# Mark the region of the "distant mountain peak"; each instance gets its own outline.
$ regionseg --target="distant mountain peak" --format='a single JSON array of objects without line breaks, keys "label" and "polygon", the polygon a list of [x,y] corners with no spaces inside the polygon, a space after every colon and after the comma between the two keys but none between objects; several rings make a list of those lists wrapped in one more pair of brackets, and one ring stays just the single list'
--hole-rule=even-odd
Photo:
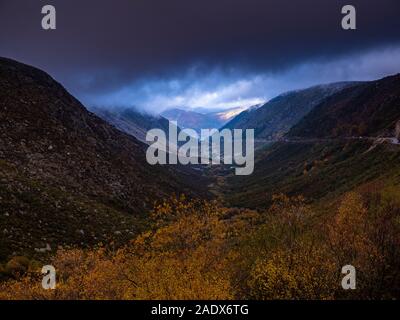
[{"label": "distant mountain peak", "polygon": [[233,108],[221,111],[216,111],[205,113],[201,113],[188,108],[186,109],[174,108],[164,111],[161,115],[171,121],[177,121],[178,125],[182,128],[190,128],[200,132],[201,129],[210,129],[214,128],[219,129],[230,120],[247,108],[241,107]]}]

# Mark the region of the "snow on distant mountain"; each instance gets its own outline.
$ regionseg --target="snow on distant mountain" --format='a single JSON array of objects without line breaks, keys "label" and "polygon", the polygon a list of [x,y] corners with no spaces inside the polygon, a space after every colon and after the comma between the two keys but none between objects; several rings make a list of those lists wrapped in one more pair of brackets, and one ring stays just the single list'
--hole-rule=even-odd
[{"label": "snow on distant mountain", "polygon": [[216,114],[214,115],[222,121],[220,122],[227,122],[229,121],[239,114],[247,109],[246,107],[239,107],[237,108],[229,109],[227,110],[215,113],[211,113],[212,115]]},{"label": "snow on distant mountain", "polygon": [[179,108],[169,109],[163,112],[161,115],[171,121],[177,121],[179,128],[190,128],[195,130],[199,133],[201,129],[211,129],[215,128],[218,129],[222,127],[232,119],[246,109],[246,107],[238,107],[234,108],[215,112],[209,112],[209,110],[199,108],[195,109],[189,109],[185,110]]}]

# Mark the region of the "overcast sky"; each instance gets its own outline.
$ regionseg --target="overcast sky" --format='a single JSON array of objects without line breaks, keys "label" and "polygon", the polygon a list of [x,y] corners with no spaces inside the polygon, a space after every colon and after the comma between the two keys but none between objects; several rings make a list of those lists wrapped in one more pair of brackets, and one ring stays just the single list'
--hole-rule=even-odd
[{"label": "overcast sky", "polygon": [[[188,107],[224,108],[255,104],[269,99],[280,93],[321,83],[349,80],[370,80],[400,72],[400,1],[396,0],[190,0],[46,0],[0,0],[0,55],[36,66],[48,72],[86,105],[123,106],[135,105],[155,113],[171,107]],[[357,10],[357,31],[344,31],[341,27],[341,7],[346,4],[353,4]],[[45,31],[41,28],[41,7],[46,4],[55,5],[57,12],[57,30]]]}]

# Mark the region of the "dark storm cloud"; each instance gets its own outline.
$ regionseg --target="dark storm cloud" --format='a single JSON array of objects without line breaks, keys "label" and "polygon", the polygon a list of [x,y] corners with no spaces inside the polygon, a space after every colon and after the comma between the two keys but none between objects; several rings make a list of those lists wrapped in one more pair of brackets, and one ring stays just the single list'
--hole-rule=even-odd
[{"label": "dark storm cloud", "polygon": [[[350,54],[397,45],[400,40],[400,0],[357,0],[345,1],[323,0],[110,0],[48,0],[44,1],[28,0],[0,0],[0,55],[10,57],[42,68],[52,74],[78,96],[87,97],[117,92],[138,82],[142,87],[144,79],[155,81],[169,81],[180,77],[197,65],[196,77],[206,77],[211,70],[219,69],[222,78],[247,74],[277,73],[313,59],[342,59]],[[51,4],[57,8],[57,31],[45,31],[40,28],[41,6]],[[342,6],[351,3],[357,8],[357,31],[343,31],[340,26]],[[180,81],[179,85],[185,86],[185,81]]]}]

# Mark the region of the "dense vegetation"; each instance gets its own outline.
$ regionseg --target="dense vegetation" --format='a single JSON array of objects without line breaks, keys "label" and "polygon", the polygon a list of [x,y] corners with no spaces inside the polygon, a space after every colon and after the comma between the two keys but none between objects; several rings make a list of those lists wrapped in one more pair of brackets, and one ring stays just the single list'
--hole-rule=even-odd
[{"label": "dense vegetation", "polygon": [[[58,251],[51,261],[58,272],[58,285],[56,290],[43,291],[36,263],[20,257],[15,257],[2,267],[2,274],[12,278],[1,284],[0,299],[241,299],[283,299],[400,298],[400,254],[397,249],[400,244],[400,188],[371,184],[355,192],[347,193],[326,212],[306,204],[305,199],[299,196],[290,198],[282,194],[274,196],[271,207],[267,211],[258,212],[249,210],[227,209],[219,206],[214,202],[173,198],[156,206],[151,215],[153,227],[134,239],[126,247],[116,250],[101,247],[94,250],[72,249]],[[347,264],[355,265],[357,272],[357,290],[344,291],[341,286],[341,267]]]},{"label": "dense vegetation", "polygon": [[399,146],[386,143],[374,143],[369,141],[347,140],[333,140],[331,141],[309,142],[277,143],[262,150],[256,155],[255,171],[252,175],[243,177],[231,175],[226,178],[221,191],[224,195],[224,199],[229,206],[243,206],[253,208],[266,207],[270,206],[272,193],[280,192],[290,195],[302,194],[310,201],[319,201],[324,198],[333,199],[345,192],[351,191],[358,186],[373,180],[390,180],[397,183],[400,181],[400,150]]}]

